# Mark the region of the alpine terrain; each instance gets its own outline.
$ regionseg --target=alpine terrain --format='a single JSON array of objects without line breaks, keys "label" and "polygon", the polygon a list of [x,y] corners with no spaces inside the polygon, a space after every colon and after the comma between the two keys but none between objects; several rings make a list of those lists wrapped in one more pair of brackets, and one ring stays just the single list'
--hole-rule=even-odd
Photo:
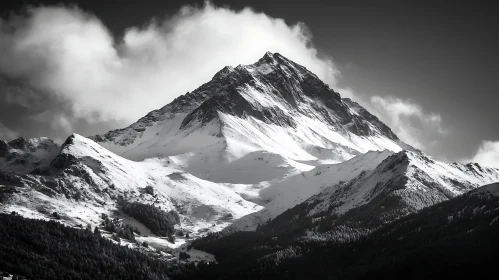
[{"label": "alpine terrain", "polygon": [[[8,228],[0,229],[0,238],[8,237],[13,240],[11,247],[2,248],[12,256],[35,266],[40,279],[51,279],[62,270],[70,278],[74,277],[71,267],[83,257],[66,248],[85,248],[94,253],[109,247],[109,269],[127,275],[119,267],[127,264],[110,260],[125,255],[127,260],[144,258],[140,279],[163,279],[167,274],[174,278],[301,278],[294,268],[300,261],[319,278],[346,278],[379,277],[383,267],[404,270],[419,262],[426,249],[414,249],[415,244],[428,235],[428,245],[439,249],[465,237],[458,229],[466,230],[475,239],[474,230],[486,232],[485,224],[497,226],[497,213],[490,205],[497,205],[497,185],[481,186],[499,182],[499,169],[483,167],[475,163],[464,164],[439,161],[401,141],[390,128],[356,102],[342,97],[307,69],[277,53],[268,52],[254,64],[223,68],[208,82],[150,113],[127,127],[88,137],[72,134],[60,145],[47,138],[0,141],[0,209],[2,222],[11,226],[13,232],[28,228],[44,228],[51,243],[61,248],[72,262],[45,272],[33,256],[44,254],[42,234],[31,236],[7,234]],[[19,264],[0,260],[0,270],[37,279],[34,272]],[[337,251],[347,257],[336,264],[326,260],[313,264],[313,258],[323,258]],[[406,257],[401,249],[379,245],[405,243],[414,252]],[[109,278],[111,274],[87,274],[91,278]],[[84,262],[78,269],[88,271],[93,265]],[[383,255],[377,262],[371,262],[378,249]],[[117,244],[132,249],[133,253],[122,252]],[[332,274],[326,276],[324,268],[330,265]],[[439,230],[444,234],[433,238],[434,232]],[[422,232],[416,238],[409,232]],[[431,225],[421,223],[430,219]]]}]

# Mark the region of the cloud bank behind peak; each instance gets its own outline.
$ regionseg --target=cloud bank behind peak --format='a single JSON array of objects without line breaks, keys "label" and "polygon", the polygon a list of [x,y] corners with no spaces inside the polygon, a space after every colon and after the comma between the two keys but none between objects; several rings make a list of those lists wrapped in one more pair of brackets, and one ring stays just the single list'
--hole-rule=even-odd
[{"label": "cloud bank behind peak", "polygon": [[[185,6],[176,14],[162,20],[153,20],[142,27],[129,27],[121,38],[116,38],[97,17],[76,7],[58,6],[28,8],[25,13],[14,15],[0,21],[0,72],[10,77],[28,81],[31,86],[64,101],[75,118],[83,118],[89,121],[116,120],[130,123],[152,110],[168,103],[176,97],[194,89],[211,78],[216,72],[225,66],[253,63],[267,51],[278,52],[308,68],[331,86],[335,86],[338,72],[331,60],[318,57],[317,51],[312,45],[311,34],[304,24],[288,25],[284,20],[271,17],[248,8],[238,11],[217,7],[207,2],[203,7]],[[20,97],[13,100],[26,100]]]}]

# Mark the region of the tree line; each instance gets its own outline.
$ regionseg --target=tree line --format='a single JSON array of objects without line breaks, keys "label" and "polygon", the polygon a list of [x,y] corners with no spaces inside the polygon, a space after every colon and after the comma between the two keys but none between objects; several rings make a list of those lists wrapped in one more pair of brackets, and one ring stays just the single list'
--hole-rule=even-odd
[{"label": "tree line", "polygon": [[159,257],[134,249],[118,245],[103,237],[96,231],[72,228],[61,224],[55,221],[47,221],[31,219],[27,219],[15,214],[0,214],[0,270],[11,274],[20,275],[29,279],[45,279],[49,280],[66,279],[117,279],[144,279],[162,280],[171,278],[176,279],[189,279],[191,274],[198,269],[194,264],[168,263]]}]

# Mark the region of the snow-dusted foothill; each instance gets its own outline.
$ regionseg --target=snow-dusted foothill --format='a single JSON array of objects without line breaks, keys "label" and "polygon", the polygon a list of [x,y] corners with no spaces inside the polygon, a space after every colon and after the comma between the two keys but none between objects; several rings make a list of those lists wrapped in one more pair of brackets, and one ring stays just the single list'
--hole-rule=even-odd
[{"label": "snow-dusted foothill", "polygon": [[59,153],[46,169],[40,171],[41,174],[18,174],[7,172],[1,173],[2,185],[12,185],[16,187],[2,200],[2,211],[7,212],[15,211],[26,216],[47,219],[52,218],[55,211],[63,221],[71,225],[96,226],[100,225],[102,213],[112,217],[120,210],[118,204],[120,200],[150,204],[162,209],[177,211],[181,217],[181,228],[195,237],[202,231],[217,231],[230,224],[232,219],[236,219],[262,208],[249,201],[244,200],[240,195],[230,188],[200,179],[180,169],[167,159],[148,159],[141,162],[136,162],[120,157],[87,138],[74,134],[63,144]]},{"label": "snow-dusted foothill", "polygon": [[245,230],[254,230],[258,224],[262,224],[275,217],[287,210],[301,203],[316,194],[327,188],[353,179],[363,172],[371,170],[375,168],[385,159],[394,153],[386,150],[384,151],[372,151],[362,155],[357,156],[347,161],[336,164],[327,164],[316,167],[312,170],[288,177],[281,181],[270,182],[268,186],[259,192],[260,199],[266,203],[263,204],[264,209],[244,217],[233,224],[230,229]]},{"label": "snow-dusted foothill", "polygon": [[[344,226],[358,230],[371,230],[409,214],[458,196],[488,184],[499,181],[499,169],[483,167],[477,164],[445,163],[434,159],[419,152],[409,151],[402,151],[389,156],[373,169],[364,171],[350,180],[331,185],[317,194],[312,196],[296,207],[299,211],[300,219],[311,221],[311,231],[316,225],[322,227],[321,232],[326,232],[335,228],[344,230]],[[490,188],[484,187],[479,189],[479,194],[490,193],[495,193],[495,189],[492,184]],[[296,221],[280,217],[281,221],[298,223]],[[282,215],[295,215],[293,211]]]}]

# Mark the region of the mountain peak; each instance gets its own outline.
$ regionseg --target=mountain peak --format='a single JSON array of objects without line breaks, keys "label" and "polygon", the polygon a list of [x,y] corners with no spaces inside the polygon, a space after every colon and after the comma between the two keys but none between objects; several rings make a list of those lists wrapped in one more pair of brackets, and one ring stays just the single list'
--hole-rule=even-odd
[{"label": "mountain peak", "polygon": [[[264,64],[275,66],[281,65],[282,66],[290,66],[293,68],[300,68],[300,70],[308,72],[305,67],[302,66],[298,64],[287,58],[279,53],[266,52],[264,56],[259,59],[258,61],[251,65],[246,66],[248,67],[255,66],[260,66]],[[314,73],[309,73],[312,74]]]},{"label": "mountain peak", "polygon": [[218,72],[214,75],[213,80],[217,80],[225,78],[232,72],[234,71],[234,68],[231,66],[226,66],[223,68]]},{"label": "mountain peak", "polygon": [[[93,141],[93,140],[86,137],[80,135],[76,133],[72,133],[65,141],[61,146],[61,150],[66,150],[70,148],[72,146],[93,146],[98,147],[98,151],[99,150],[103,149]],[[96,151],[95,147],[93,150]]]},{"label": "mountain peak", "polygon": [[61,149],[63,149],[67,146],[72,145],[74,143],[74,139],[79,135],[75,133],[72,133],[64,142],[61,146]]},{"label": "mountain peak", "polygon": [[226,66],[219,71],[214,75],[213,80],[222,80],[227,78],[233,73],[239,75],[244,75],[249,73],[256,74],[268,74],[276,70],[278,65],[284,66],[285,65],[291,65],[295,63],[289,60],[278,53],[266,52],[264,56],[260,58],[257,62],[247,65],[239,65],[235,68],[231,66]]},{"label": "mountain peak", "polygon": [[[191,92],[177,98],[171,103],[158,110],[153,111],[127,128],[111,131],[104,135],[90,138],[114,152],[134,160],[146,159],[145,155],[172,156],[187,152],[199,151],[220,140],[226,151],[232,149],[231,156],[219,157],[235,159],[255,151],[262,150],[283,155],[293,158],[304,158],[308,160],[330,160],[338,162],[371,150],[382,150],[386,149],[397,152],[406,147],[386,125],[359,105],[345,100],[309,70],[277,53],[267,52],[256,63],[234,67],[226,66],[214,75],[213,79]],[[289,148],[269,137],[279,138],[294,148]],[[194,140],[192,135],[209,139],[207,142]]]},{"label": "mountain peak", "polygon": [[269,51],[267,52],[266,52],[264,56],[258,60],[258,62],[254,64],[269,63],[274,63],[275,61],[274,56],[275,54]]},{"label": "mountain peak", "polygon": [[27,146],[28,142],[22,137],[20,137],[18,138],[8,142],[9,146],[10,146],[15,149],[24,150],[28,147]]}]

